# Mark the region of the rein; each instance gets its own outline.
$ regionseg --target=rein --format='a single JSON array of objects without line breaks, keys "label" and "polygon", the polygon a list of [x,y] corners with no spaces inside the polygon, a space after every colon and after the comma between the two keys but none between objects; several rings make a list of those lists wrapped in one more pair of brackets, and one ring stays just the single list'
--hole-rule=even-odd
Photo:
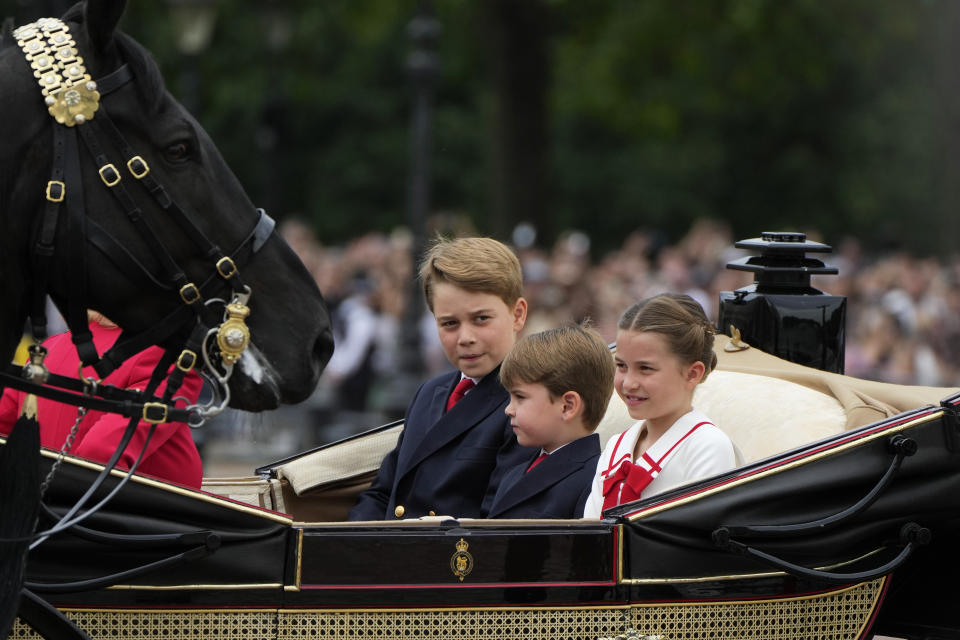
[{"label": "rein", "polygon": [[[251,291],[240,278],[238,265],[246,263],[264,244],[274,231],[274,222],[263,210],[241,244],[227,254],[210,241],[155,177],[145,159],[134,150],[111,119],[100,99],[130,82],[134,76],[126,64],[95,82],[89,77],[67,24],[56,18],[44,18],[15,30],[13,34],[35,74],[49,112],[57,123],[53,127],[53,155],[51,175],[44,192],[45,202],[32,250],[35,277],[30,317],[36,344],[31,350],[31,362],[23,368],[11,365],[0,374],[0,384],[62,402],[139,418],[152,423],[182,421],[196,427],[228,406],[230,392],[228,382],[235,365],[249,344],[250,334],[245,321],[250,312],[248,304]],[[62,223],[77,241],[65,248],[70,268],[66,319],[82,366],[92,366],[100,379],[105,378],[127,359],[150,345],[161,343],[194,323],[181,350],[169,349],[157,369],[175,364],[162,398],[136,391],[50,374],[43,364],[43,350],[38,344],[46,334],[45,302],[56,244],[56,231]],[[87,282],[86,247],[90,243],[121,269],[135,268],[163,290],[177,290],[182,305],[148,329],[135,333],[125,331],[102,357],[97,353],[86,319]],[[160,274],[154,273],[95,222],[87,220],[84,203],[80,151],[81,141],[96,165],[99,177],[149,248]],[[155,232],[125,184],[125,179],[139,184],[197,246],[201,254],[214,265],[209,276],[198,284],[190,280]],[[174,396],[186,376],[202,360],[202,373],[213,385],[214,397],[209,404],[176,408]],[[104,139],[124,159],[115,165],[105,149]],[[229,300],[213,297],[227,285]],[[223,314],[216,314],[213,304],[223,305]]]}]

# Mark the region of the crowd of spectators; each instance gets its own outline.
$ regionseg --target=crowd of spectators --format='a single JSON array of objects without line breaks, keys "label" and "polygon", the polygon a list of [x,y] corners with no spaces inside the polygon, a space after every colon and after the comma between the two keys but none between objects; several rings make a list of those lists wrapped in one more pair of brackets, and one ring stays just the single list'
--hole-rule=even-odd
[{"label": "crowd of spectators", "polygon": [[[331,308],[338,348],[321,380],[317,393],[297,414],[300,422],[307,410],[324,441],[401,416],[411,388],[401,363],[406,304],[412,291],[411,236],[405,231],[366,234],[342,246],[323,246],[306,225],[289,219],[280,230],[314,275]],[[735,239],[726,223],[701,219],[677,242],[670,244],[660,232],[640,229],[626,237],[618,249],[597,256],[588,233],[576,230],[564,231],[551,247],[542,247],[531,224],[517,225],[510,240],[522,263],[530,312],[525,332],[534,332],[589,317],[604,339],[613,342],[618,315],[635,301],[665,291],[688,293],[700,303],[715,322],[720,292],[736,290],[753,282],[753,274],[726,268],[727,263],[750,254],[734,247]],[[960,257],[948,260],[915,257],[905,253],[867,254],[855,238],[823,238],[808,230],[807,239],[832,244],[834,252],[817,256],[839,269],[839,275],[814,277],[812,285],[824,293],[847,296],[846,375],[882,381],[933,386],[960,386]],[[431,317],[425,312],[419,330],[424,380],[449,366],[437,343]],[[455,232],[470,233],[470,227],[461,221]]]}]

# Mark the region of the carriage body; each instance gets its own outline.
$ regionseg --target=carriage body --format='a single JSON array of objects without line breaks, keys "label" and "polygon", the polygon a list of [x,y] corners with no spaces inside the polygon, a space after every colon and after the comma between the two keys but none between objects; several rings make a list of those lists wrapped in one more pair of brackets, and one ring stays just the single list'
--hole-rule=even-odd
[{"label": "carriage body", "polygon": [[[72,535],[50,540],[30,556],[27,571],[29,584],[86,580],[163,561],[186,551],[180,560],[99,588],[40,593],[93,637],[261,638],[266,637],[423,637],[612,638],[633,633],[671,638],[747,637],[865,638],[878,631],[911,637],[948,637],[960,628],[960,620],[949,604],[955,592],[950,579],[960,560],[952,541],[958,530],[953,498],[960,493],[960,430],[955,412],[960,399],[949,390],[882,385],[799,367],[758,352],[725,353],[719,340],[720,373],[698,399],[712,405],[714,420],[737,439],[750,429],[749,464],[725,474],[606,512],[602,520],[483,520],[437,517],[391,522],[344,522],[346,512],[396,438],[400,425],[387,426],[257,470],[261,475],[245,479],[207,479],[203,493],[137,477],[87,526],[127,537],[111,542]],[[69,459],[51,491],[51,501],[71,505],[99,466]],[[877,487],[893,465],[898,467],[870,505],[835,522],[794,533],[768,533],[762,528],[818,521],[846,511]],[[716,531],[724,526],[735,541],[814,572],[805,576],[718,544]],[[909,543],[903,532],[912,523],[931,532],[930,544],[918,545],[901,565],[895,559]],[[600,429],[621,429],[626,412],[615,397]],[[176,544],[134,539],[159,533],[190,533]],[[895,464],[898,443],[906,438],[915,445]],[[30,629],[19,622],[12,637],[32,637]]]}]

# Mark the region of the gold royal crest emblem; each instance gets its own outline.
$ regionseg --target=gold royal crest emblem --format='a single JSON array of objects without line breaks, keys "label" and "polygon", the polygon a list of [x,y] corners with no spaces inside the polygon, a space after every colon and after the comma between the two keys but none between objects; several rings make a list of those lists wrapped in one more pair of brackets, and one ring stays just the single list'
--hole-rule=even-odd
[{"label": "gold royal crest emblem", "polygon": [[474,561],[472,556],[468,551],[469,545],[462,537],[456,544],[456,552],[451,556],[450,565],[452,571],[459,579],[462,582],[467,575],[471,572],[474,566]]}]

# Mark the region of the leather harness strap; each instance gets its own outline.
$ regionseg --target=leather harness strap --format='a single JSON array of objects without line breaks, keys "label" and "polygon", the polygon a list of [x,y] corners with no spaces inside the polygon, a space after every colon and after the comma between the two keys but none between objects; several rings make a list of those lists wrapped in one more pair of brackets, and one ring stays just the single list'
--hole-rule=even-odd
[{"label": "leather harness strap", "polygon": [[[164,360],[178,364],[167,385],[163,403],[168,403],[202,352],[206,368],[223,392],[223,407],[229,394],[226,384],[250,337],[243,320],[250,311],[246,305],[251,291],[240,278],[238,267],[263,246],[274,230],[274,222],[261,209],[255,227],[229,255],[209,239],[156,178],[144,158],[136,153],[107,113],[102,99],[130,82],[135,77],[126,63],[95,82],[90,80],[76,51],[68,25],[57,19],[46,18],[17,30],[22,50],[37,74],[50,115],[54,116],[52,165],[42,216],[33,242],[32,263],[35,279],[30,314],[33,333],[38,342],[46,336],[46,296],[51,284],[53,258],[59,249],[66,264],[66,318],[82,366],[92,366],[102,380],[129,357],[151,345],[167,343],[177,333],[188,336],[179,353],[168,347]],[[104,254],[113,264],[165,292],[175,287],[183,304],[154,325],[136,332],[123,331],[117,341],[102,357],[98,353],[87,325],[88,290],[87,244]],[[86,218],[78,135],[97,166],[99,177],[150,250],[150,258],[134,256],[103,227]],[[188,278],[124,184],[126,173],[143,186],[163,212],[167,214],[213,265],[213,273],[199,285]],[[11,381],[6,373],[0,375],[11,386],[52,398],[64,392],[46,389],[43,379]],[[47,71],[50,56],[66,57],[72,66],[64,71]],[[222,322],[204,299],[219,300],[225,307]],[[57,228],[65,224],[68,246],[57,248]],[[104,139],[122,156],[122,163],[111,163]],[[230,288],[232,303],[215,297],[224,283]],[[130,409],[117,404],[120,413]]]}]

